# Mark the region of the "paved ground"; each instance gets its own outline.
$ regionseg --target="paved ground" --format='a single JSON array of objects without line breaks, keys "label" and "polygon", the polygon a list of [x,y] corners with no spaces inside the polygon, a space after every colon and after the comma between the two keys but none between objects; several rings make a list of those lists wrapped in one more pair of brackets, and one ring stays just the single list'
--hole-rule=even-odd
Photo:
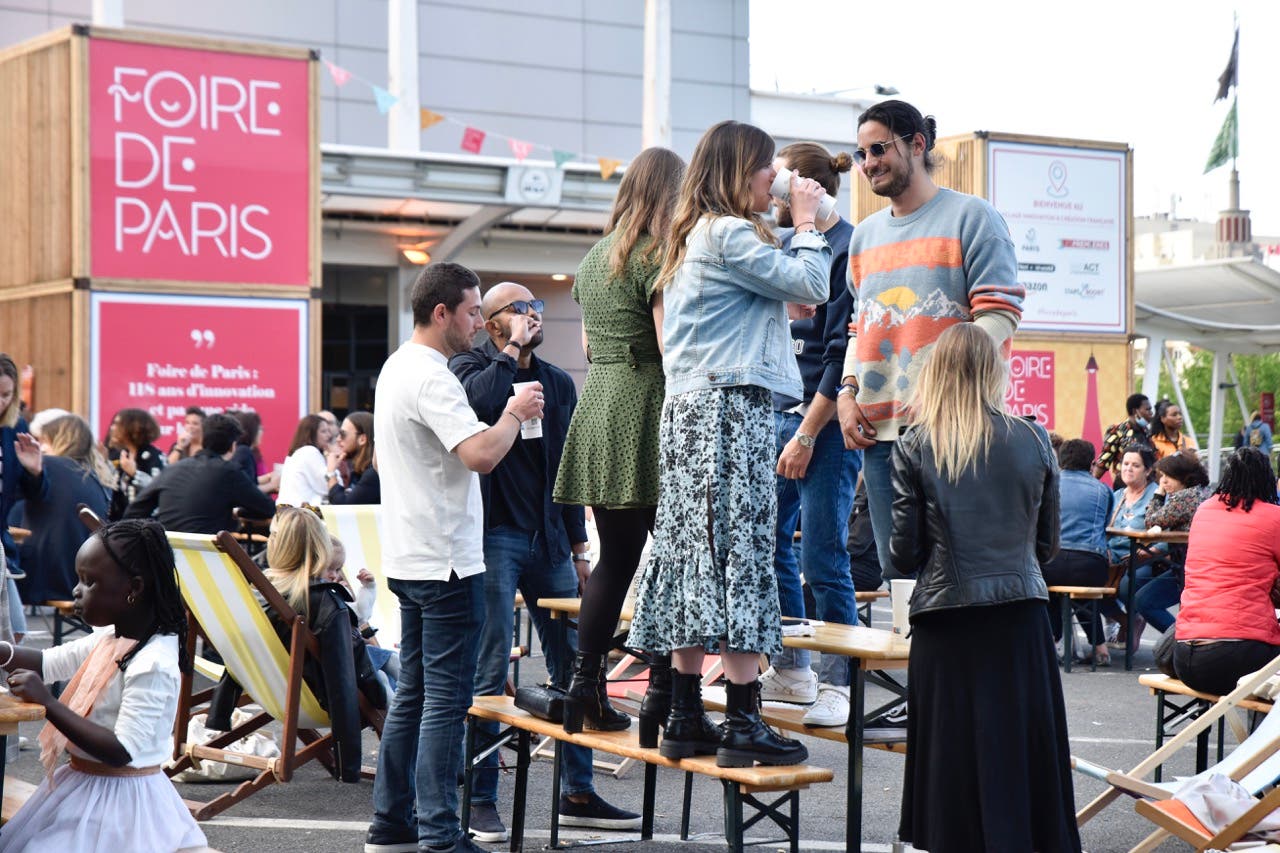
[{"label": "paved ground", "polygon": [[[211,846],[223,851],[305,851],[312,853],[359,851],[371,810],[371,782],[341,786],[314,764],[302,770],[291,784],[273,786],[204,825]],[[1153,749],[1154,701],[1137,683],[1139,673],[1152,670],[1151,641],[1145,641],[1132,674],[1117,665],[1091,674],[1086,666],[1063,675],[1073,753],[1112,767],[1131,767]],[[697,844],[678,841],[681,776],[660,770],[655,827],[657,838],[648,844],[628,843],[609,846],[617,851],[712,851],[725,849],[721,836],[722,811],[719,786],[711,780],[696,779],[692,831],[702,834]],[[846,753],[843,745],[807,738],[811,763],[835,768],[835,781],[803,793],[801,800],[802,850],[844,850],[844,804]],[[864,851],[887,851],[895,833],[901,792],[902,756],[868,749],[865,762]],[[1128,850],[1150,831],[1129,802],[1117,802],[1083,829],[1084,849],[1090,853]],[[547,843],[550,812],[550,761],[537,761],[531,769],[527,849],[540,849]],[[597,789],[607,800],[639,810],[643,772],[634,768],[620,780],[602,771],[597,774]],[[27,749],[7,772],[34,782],[42,773],[35,750]],[[187,799],[209,799],[228,788],[224,785],[184,785],[180,790]],[[1100,790],[1099,784],[1076,774],[1076,803],[1081,806]],[[525,663],[522,681],[542,676],[540,658]],[[376,762],[376,738],[366,736],[367,764]],[[1194,756],[1188,749],[1177,772],[1190,772]],[[882,625],[889,623],[888,608],[877,609],[875,619]],[[22,733],[34,742],[37,724],[23,725]],[[1186,847],[1169,841],[1160,850],[1180,850]],[[510,795],[511,779],[503,779],[503,794]],[[992,650],[992,666],[999,666],[999,650]],[[508,821],[511,809],[502,804],[501,812]],[[759,849],[780,850],[783,845],[771,844]],[[752,836],[767,838],[769,833],[753,831]]]}]

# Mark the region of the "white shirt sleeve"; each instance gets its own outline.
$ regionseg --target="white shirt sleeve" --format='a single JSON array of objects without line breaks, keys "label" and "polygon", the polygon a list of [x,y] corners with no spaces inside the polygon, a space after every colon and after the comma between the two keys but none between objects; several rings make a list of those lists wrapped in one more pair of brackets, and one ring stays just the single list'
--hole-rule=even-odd
[{"label": "white shirt sleeve", "polygon": [[420,388],[417,403],[418,413],[424,424],[434,432],[445,449],[451,452],[463,441],[488,428],[476,415],[469,403],[461,383],[450,373],[430,375]]},{"label": "white shirt sleeve", "polygon": [[113,638],[114,632],[109,631],[96,631],[88,636],[44,650],[41,658],[42,678],[47,683],[69,680],[84,662],[97,644],[105,638]]}]

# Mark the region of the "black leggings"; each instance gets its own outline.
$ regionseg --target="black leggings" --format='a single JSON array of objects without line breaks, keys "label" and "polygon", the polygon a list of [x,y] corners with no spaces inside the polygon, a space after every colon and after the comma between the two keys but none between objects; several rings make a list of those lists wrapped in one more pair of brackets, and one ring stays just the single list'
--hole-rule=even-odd
[{"label": "black leggings", "polygon": [[583,654],[606,654],[610,650],[620,613],[632,580],[638,567],[648,534],[653,530],[657,507],[614,509],[592,507],[600,545],[600,557],[584,589],[579,617],[578,641],[579,649]]}]

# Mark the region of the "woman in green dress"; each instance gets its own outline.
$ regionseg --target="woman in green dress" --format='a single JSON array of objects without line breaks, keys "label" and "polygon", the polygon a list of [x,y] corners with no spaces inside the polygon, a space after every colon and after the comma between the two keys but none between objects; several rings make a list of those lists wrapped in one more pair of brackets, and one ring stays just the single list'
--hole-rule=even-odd
[{"label": "woman in green dress", "polygon": [[[572,293],[583,311],[583,343],[591,366],[571,421],[553,495],[556,503],[591,506],[600,542],[600,557],[584,588],[579,623],[578,650],[565,715],[565,729],[578,732],[584,720],[591,729],[620,730],[629,727],[629,717],[610,706],[605,687],[605,663],[619,615],[655,517],[658,500],[658,436],[664,393],[660,332],[662,319],[661,294],[654,294],[662,247],[686,164],[670,149],[646,148],[628,167],[619,188],[604,238],[589,251],[577,271]],[[645,722],[667,719],[670,693],[670,659],[667,655],[652,665],[650,690],[642,707],[642,734],[652,727]]]}]

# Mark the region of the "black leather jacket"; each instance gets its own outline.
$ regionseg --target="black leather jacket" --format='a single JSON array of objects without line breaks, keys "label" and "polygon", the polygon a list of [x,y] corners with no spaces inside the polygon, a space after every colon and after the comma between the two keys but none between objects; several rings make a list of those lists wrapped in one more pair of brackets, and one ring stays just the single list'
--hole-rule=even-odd
[{"label": "black leather jacket", "polygon": [[993,434],[988,457],[966,471],[955,484],[939,476],[929,438],[918,426],[910,428],[897,440],[892,456],[893,507],[890,549],[895,569],[918,580],[910,604],[911,617],[934,610],[1049,598],[1039,565],[1055,556],[1059,547],[1058,469],[1047,434],[1039,425],[1017,418],[1006,419],[991,412]]}]

